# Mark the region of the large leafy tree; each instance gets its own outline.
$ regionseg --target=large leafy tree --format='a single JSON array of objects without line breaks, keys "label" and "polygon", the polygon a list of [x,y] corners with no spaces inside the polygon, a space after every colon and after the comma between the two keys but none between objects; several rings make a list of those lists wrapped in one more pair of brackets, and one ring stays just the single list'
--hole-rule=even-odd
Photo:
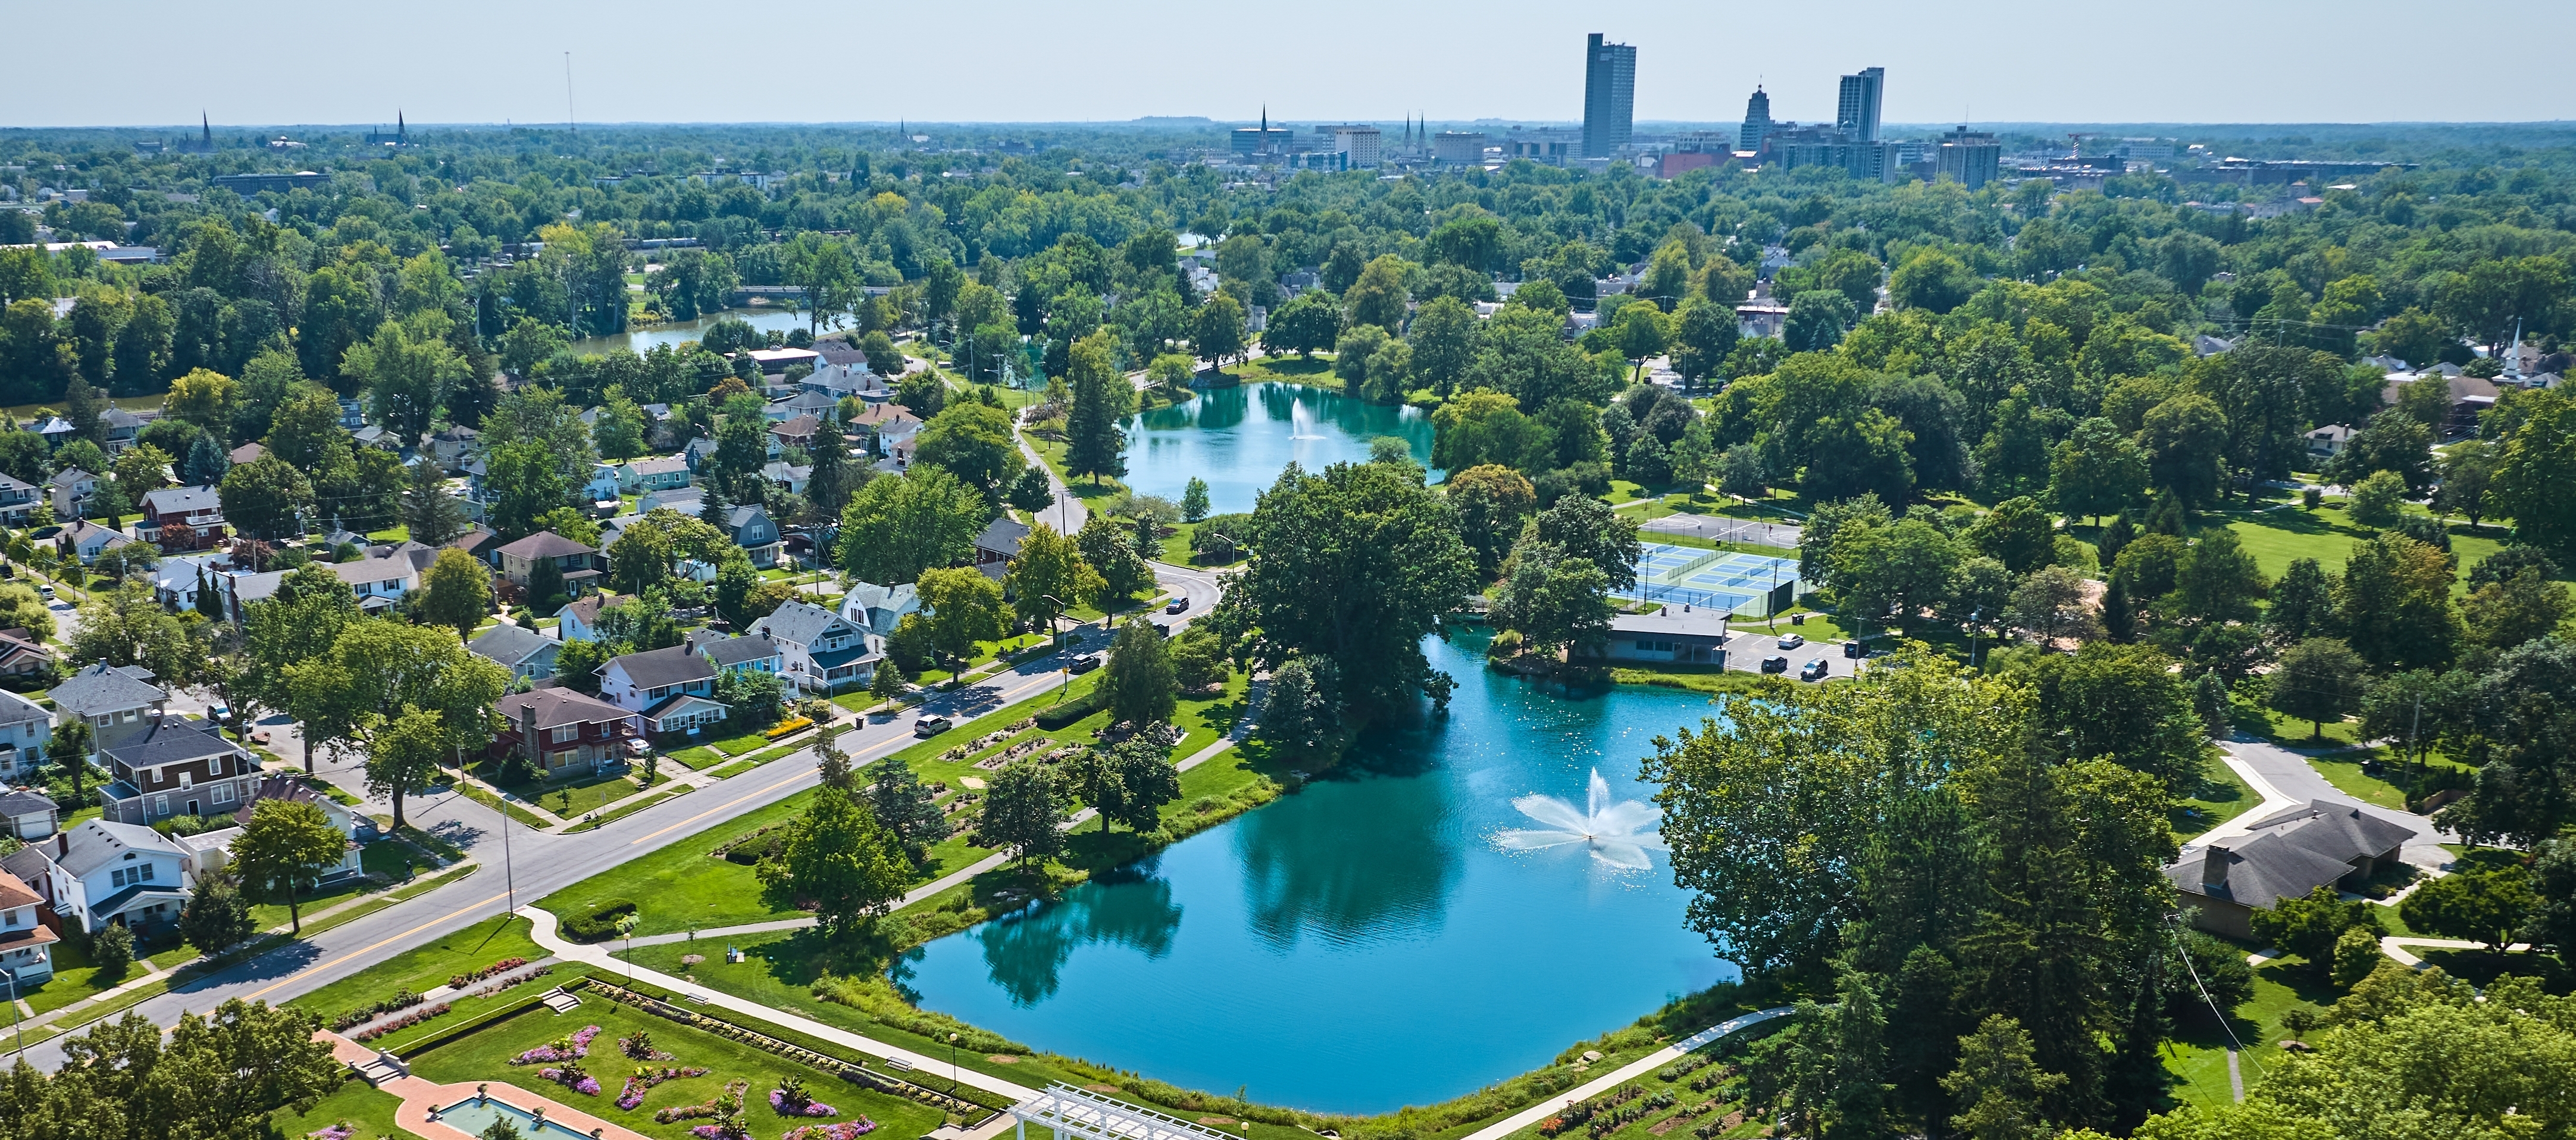
[{"label": "large leafy tree", "polygon": [[919,432],[915,460],[945,469],[992,504],[997,503],[1025,466],[1009,416],[1002,409],[979,403],[959,403],[943,410]]},{"label": "large leafy tree", "polygon": [[966,561],[972,555],[973,541],[990,517],[989,508],[978,494],[945,469],[927,465],[904,473],[872,479],[854,495],[843,513],[838,552],[841,566],[859,580],[887,584],[915,581],[926,570]]},{"label": "large leafy tree", "polygon": [[[493,611],[494,598],[490,569],[468,552],[453,547],[442,549],[423,576],[423,590],[415,606],[415,614],[424,621],[456,629],[460,639],[470,636],[474,628]],[[546,600],[540,596],[531,600],[541,605]]]},{"label": "large leafy tree", "polygon": [[1344,699],[1362,716],[1385,715],[1419,691],[1444,700],[1450,679],[1431,670],[1418,643],[1475,583],[1473,556],[1460,538],[1456,511],[1421,483],[1420,471],[1375,463],[1334,465],[1317,475],[1292,464],[1258,500],[1253,523],[1260,560],[1228,587],[1229,600],[1241,605],[1258,631],[1253,652],[1272,666],[1299,654],[1333,660],[1342,679]]},{"label": "large leafy tree", "polygon": [[444,727],[451,754],[484,746],[492,737],[491,707],[510,687],[510,673],[504,666],[472,653],[445,629],[365,618],[346,625],[327,652],[285,668],[292,706],[309,737],[319,737],[325,748],[342,753],[372,754],[382,733],[416,709],[435,713]]},{"label": "large leafy tree", "polygon": [[925,570],[916,582],[926,615],[934,651],[955,670],[974,657],[978,642],[998,640],[1008,632],[1001,586],[974,568]]},{"label": "large leafy tree", "polygon": [[1037,523],[1024,538],[1004,580],[1016,617],[1033,625],[1044,624],[1050,629],[1064,607],[1076,604],[1076,600],[1097,596],[1106,588],[1102,577],[1084,560],[1076,538],[1059,533],[1049,524]]},{"label": "large leafy tree", "polygon": [[791,896],[794,905],[811,906],[827,936],[837,936],[863,928],[898,902],[911,882],[911,869],[899,837],[879,821],[870,807],[839,788],[818,788],[804,813],[788,825],[778,858],[761,864],[762,881]]},{"label": "large leafy tree", "polygon": [[350,840],[332,824],[326,812],[312,803],[280,799],[263,799],[254,804],[250,820],[231,846],[232,866],[241,879],[273,897],[282,897],[289,905],[292,930],[300,936],[300,894],[345,858]]},{"label": "large leafy tree", "polygon": [[1065,817],[1065,805],[1053,775],[1037,764],[1023,762],[1007,766],[990,779],[977,827],[980,842],[987,847],[1010,847],[1021,865],[1050,858],[1063,849],[1064,837],[1059,827]]},{"label": "large leafy tree", "polygon": [[1100,685],[1113,723],[1126,722],[1141,727],[1171,721],[1177,705],[1177,686],[1166,637],[1143,620],[1131,620],[1122,626],[1113,642]]}]

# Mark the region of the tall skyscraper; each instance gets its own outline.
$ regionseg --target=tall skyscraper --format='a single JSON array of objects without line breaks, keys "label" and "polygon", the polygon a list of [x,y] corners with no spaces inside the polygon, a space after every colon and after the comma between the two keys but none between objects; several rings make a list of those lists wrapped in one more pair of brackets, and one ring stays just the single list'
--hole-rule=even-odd
[{"label": "tall skyscraper", "polygon": [[1841,78],[1837,122],[1836,126],[1855,142],[1879,142],[1884,78],[1884,68],[1872,67],[1853,75],[1846,75]]},{"label": "tall skyscraper", "polygon": [[1739,136],[1737,150],[1751,152],[1759,152],[1772,126],[1767,93],[1758,85],[1757,90],[1748,99],[1747,110]]},{"label": "tall skyscraper", "polygon": [[1601,33],[1588,35],[1582,155],[1587,158],[1608,158],[1630,143],[1632,129],[1635,50],[1631,45],[1605,43]]}]

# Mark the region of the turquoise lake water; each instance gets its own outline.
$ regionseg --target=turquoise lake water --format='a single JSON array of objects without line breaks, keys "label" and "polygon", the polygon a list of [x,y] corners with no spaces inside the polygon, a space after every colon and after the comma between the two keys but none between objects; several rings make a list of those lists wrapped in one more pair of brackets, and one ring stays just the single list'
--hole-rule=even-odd
[{"label": "turquoise lake water", "polygon": [[1366,462],[1373,438],[1391,435],[1405,440],[1416,462],[1429,465],[1434,431],[1429,417],[1418,408],[1373,405],[1324,389],[1277,382],[1200,392],[1195,399],[1143,413],[1126,420],[1128,474],[1123,480],[1136,494],[1162,496],[1178,504],[1191,477],[1209,481],[1212,513],[1246,512],[1292,460],[1314,473],[1335,462]]},{"label": "turquoise lake water", "polygon": [[955,1015],[1038,1048],[1126,1068],[1180,1085],[1317,1110],[1372,1113],[1447,1099],[1548,1063],[1560,1050],[1736,973],[1682,924],[1684,900],[1660,851],[1648,871],[1618,871],[1578,848],[1506,853],[1494,841],[1500,830],[1538,826],[1509,803],[1533,791],[1584,804],[1589,773],[1597,767],[1617,800],[1649,798],[1636,776],[1653,738],[1712,713],[1704,696],[1650,687],[1574,695],[1482,669],[1480,634],[1427,645],[1434,664],[1459,679],[1449,717],[1414,728],[1371,731],[1338,774],[1043,904],[917,948],[894,972],[926,1008]]}]

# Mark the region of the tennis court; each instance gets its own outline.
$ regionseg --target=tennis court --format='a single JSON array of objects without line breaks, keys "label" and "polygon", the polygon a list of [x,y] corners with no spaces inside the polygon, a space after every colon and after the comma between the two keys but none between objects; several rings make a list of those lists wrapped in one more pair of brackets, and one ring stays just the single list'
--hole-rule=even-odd
[{"label": "tennis court", "polygon": [[1748,617],[1767,617],[1776,610],[1787,608],[1804,589],[1798,580],[1796,561],[1753,554],[1646,543],[1637,562],[1638,586],[1624,595],[1639,600],[1724,610]]}]

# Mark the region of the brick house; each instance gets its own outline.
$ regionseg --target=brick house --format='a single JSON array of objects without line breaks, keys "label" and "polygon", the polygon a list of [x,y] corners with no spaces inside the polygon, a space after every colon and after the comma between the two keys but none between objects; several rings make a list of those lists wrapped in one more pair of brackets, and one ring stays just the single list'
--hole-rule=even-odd
[{"label": "brick house", "polygon": [[212,485],[162,488],[146,493],[140,505],[143,517],[137,525],[137,531],[142,540],[154,543],[165,551],[192,551],[210,549],[229,535],[217,490]]},{"label": "brick house", "polygon": [[548,776],[577,771],[598,771],[624,763],[644,732],[641,714],[567,688],[550,688],[506,695],[494,707],[502,722],[486,754],[496,758],[520,754],[537,764]]}]

